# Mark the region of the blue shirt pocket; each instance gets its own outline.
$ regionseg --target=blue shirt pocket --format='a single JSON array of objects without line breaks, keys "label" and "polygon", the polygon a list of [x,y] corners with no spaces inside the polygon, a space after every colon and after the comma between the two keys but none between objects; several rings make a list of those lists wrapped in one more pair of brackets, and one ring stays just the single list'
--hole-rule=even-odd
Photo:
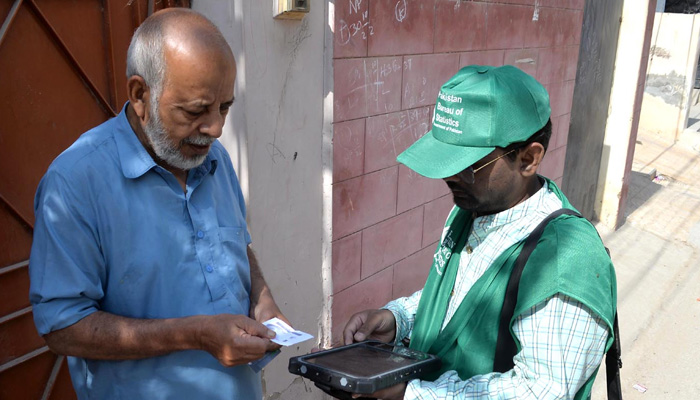
[{"label": "blue shirt pocket", "polygon": [[247,253],[247,230],[243,227],[219,227],[219,235],[221,243],[221,250],[223,254],[221,266],[219,270],[226,286],[246,313],[249,307],[250,285],[250,268]]},{"label": "blue shirt pocket", "polygon": [[245,236],[244,232],[246,228],[240,227],[219,227],[219,231],[220,237],[222,242],[229,242],[242,241]]}]

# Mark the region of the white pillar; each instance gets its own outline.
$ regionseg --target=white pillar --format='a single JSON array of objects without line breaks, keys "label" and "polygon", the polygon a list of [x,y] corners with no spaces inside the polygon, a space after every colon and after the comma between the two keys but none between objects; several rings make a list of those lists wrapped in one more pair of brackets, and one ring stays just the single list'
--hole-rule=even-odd
[{"label": "white pillar", "polygon": [[657,0],[626,0],[623,5],[623,11],[617,49],[610,103],[596,197],[596,213],[603,224],[616,230],[624,221],[624,215],[631,168],[640,115],[642,94],[644,89],[649,51],[649,46]]}]

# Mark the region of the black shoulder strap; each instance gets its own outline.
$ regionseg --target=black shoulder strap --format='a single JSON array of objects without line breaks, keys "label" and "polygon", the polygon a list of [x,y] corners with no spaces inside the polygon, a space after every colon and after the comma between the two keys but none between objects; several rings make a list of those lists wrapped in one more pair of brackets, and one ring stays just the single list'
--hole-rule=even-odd
[{"label": "black shoulder strap", "polygon": [[[517,301],[520,279],[525,265],[530,255],[536,246],[542,233],[549,222],[562,215],[571,215],[583,218],[578,212],[564,208],[554,212],[545,218],[531,233],[527,238],[513,268],[507,287],[500,318],[493,371],[498,372],[506,372],[514,367],[513,357],[517,354],[517,347],[510,333],[510,320],[512,319]],[[608,384],[608,399],[621,399],[619,372],[621,365],[617,315],[614,322],[614,332],[615,340],[606,356],[606,372]]]},{"label": "black shoulder strap", "polygon": [[606,373],[607,383],[608,399],[613,400],[622,400],[622,394],[620,376],[620,368],[622,368],[621,352],[620,339],[617,313],[615,316],[613,328],[614,332],[614,340],[613,344],[606,354]]},{"label": "black shoulder strap", "polygon": [[547,225],[551,220],[564,214],[581,216],[573,210],[563,208],[554,212],[545,218],[530,234],[525,240],[523,247],[515,263],[508,283],[500,319],[496,350],[496,357],[494,361],[494,372],[506,372],[514,367],[513,358],[517,352],[517,347],[510,333],[510,320],[512,319],[517,301],[519,288],[519,284],[524,267],[530,255],[536,246],[542,233]]}]

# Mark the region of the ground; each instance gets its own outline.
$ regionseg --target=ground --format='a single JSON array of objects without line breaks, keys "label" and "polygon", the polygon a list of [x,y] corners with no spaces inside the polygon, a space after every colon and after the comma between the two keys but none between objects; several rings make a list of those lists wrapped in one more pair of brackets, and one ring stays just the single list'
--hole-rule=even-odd
[{"label": "ground", "polygon": [[[658,136],[640,130],[636,145],[625,224],[614,233],[597,224],[606,245],[610,248],[618,279],[618,311],[621,331],[623,367],[620,372],[624,399],[689,399],[700,398],[700,382],[696,370],[700,356],[700,149],[697,130],[686,131],[678,143],[666,143]],[[600,371],[593,393],[592,399],[605,399],[605,373]],[[637,389],[647,388],[645,393]]]}]

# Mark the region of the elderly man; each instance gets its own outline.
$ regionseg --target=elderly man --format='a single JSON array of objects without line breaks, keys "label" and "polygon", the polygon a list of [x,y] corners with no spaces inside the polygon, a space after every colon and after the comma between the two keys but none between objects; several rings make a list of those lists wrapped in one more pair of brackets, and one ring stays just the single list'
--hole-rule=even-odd
[{"label": "elderly man", "polygon": [[53,162],[40,183],[35,200],[36,223],[30,263],[31,297],[37,329],[53,351],[66,355],[77,396],[82,399],[261,399],[261,377],[247,364],[280,347],[269,341],[275,334],[260,323],[275,316],[284,319],[267,286],[252,251],[245,218],[245,204],[231,160],[219,141],[225,118],[234,101],[235,63],[231,50],[217,28],[203,16],[186,9],[169,9],[148,17],[135,33],[127,53],[128,101],[118,116],[87,132]]},{"label": "elderly man", "polygon": [[432,130],[398,157],[398,161],[429,178],[444,179],[451,190],[456,204],[448,218],[425,287],[411,296],[390,302],[384,309],[360,312],[350,319],[343,332],[345,344],[370,338],[399,343],[408,341],[411,348],[439,355],[443,361],[442,371],[424,380],[414,380],[375,393],[375,397],[386,399],[542,399],[587,399],[605,350],[611,345],[616,302],[616,284],[612,264],[594,227],[581,217],[565,215],[552,219],[544,230],[522,273],[517,300],[510,319],[506,319],[506,341],[514,344],[511,357],[505,357],[509,367],[497,373],[499,324],[510,276],[527,236],[551,214],[563,208],[574,209],[553,181],[537,175],[536,171],[545,153],[551,133],[549,97],[545,89],[530,76],[511,66],[500,67],[470,66],[464,68],[442,86],[437,100]]}]

